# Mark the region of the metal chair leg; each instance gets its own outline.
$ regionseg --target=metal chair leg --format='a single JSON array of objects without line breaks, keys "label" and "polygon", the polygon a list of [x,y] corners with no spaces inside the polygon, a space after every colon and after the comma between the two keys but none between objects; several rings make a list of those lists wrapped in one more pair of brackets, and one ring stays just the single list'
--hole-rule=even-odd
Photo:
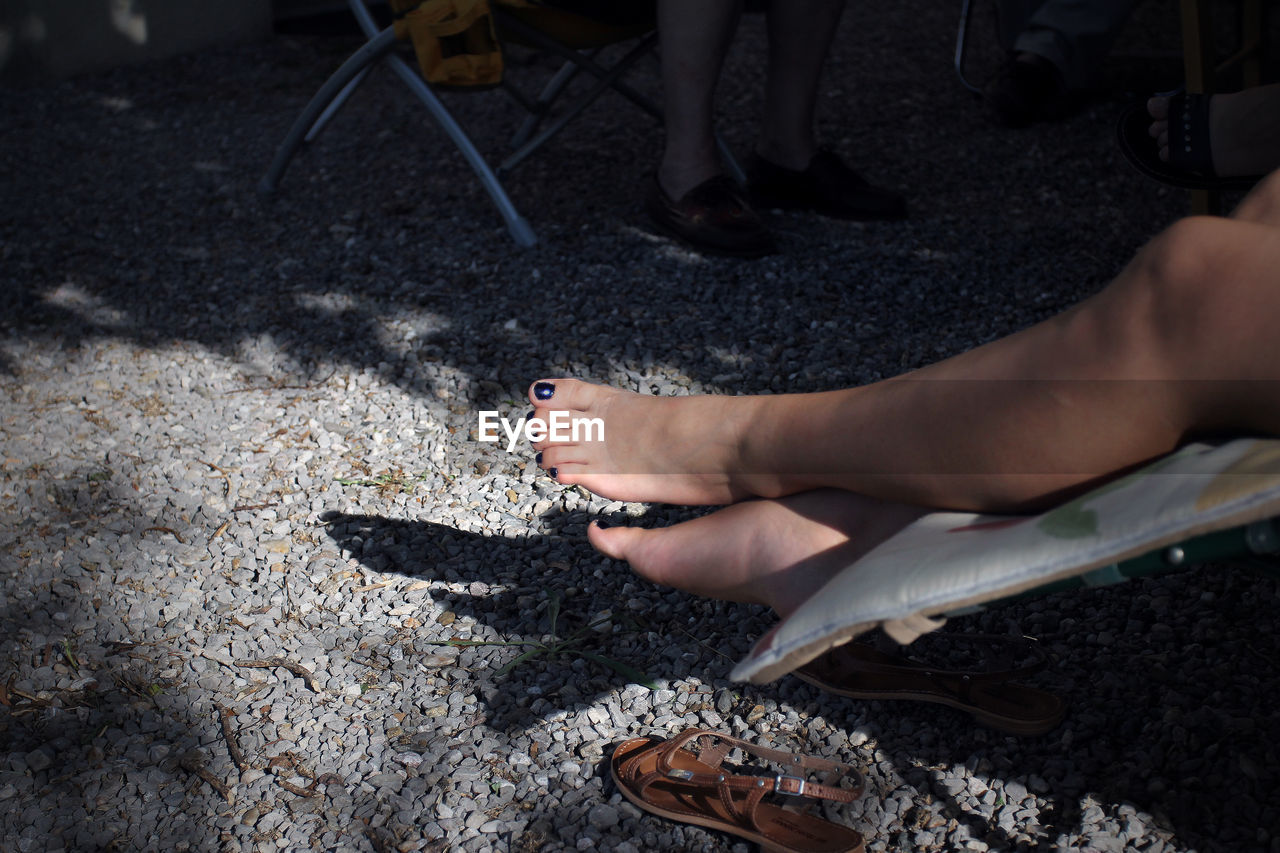
[{"label": "metal chair leg", "polygon": [[312,135],[311,130],[331,113],[330,106],[344,94],[349,94],[348,87],[362,77],[372,65],[387,56],[395,46],[394,32],[389,29],[367,43],[354,54],[334,73],[316,93],[293,124],[277,152],[268,170],[257,186],[261,193],[269,194],[275,191],[290,162],[304,142]]},{"label": "metal chair leg", "polygon": [[309,143],[316,139],[354,92],[366,78],[372,65],[367,65],[339,92],[316,120],[305,136],[303,142]]},{"label": "metal chair leg", "polygon": [[968,36],[973,14],[974,0],[963,0],[954,56],[954,63],[956,72],[961,83],[966,89],[975,94],[982,95],[981,88],[971,83],[965,75],[964,67],[968,44]]},{"label": "metal chair leg", "polygon": [[478,177],[505,221],[509,232],[517,244],[523,247],[531,247],[537,243],[536,235],[531,226],[518,212],[492,169],[460,125],[422,78],[419,72],[398,56],[390,54],[387,58],[389,66],[419,100],[454,143]]},{"label": "metal chair leg", "polygon": [[[494,6],[493,12],[503,28],[515,33],[522,39],[539,48],[554,54],[601,79],[611,74],[611,70],[602,66],[590,57],[554,41],[544,34]],[[652,116],[661,118],[661,111],[654,103],[620,79],[615,79],[612,88]],[[656,41],[656,33],[649,33],[633,51],[648,52]],[[630,62],[632,54],[628,53],[621,62]]]},{"label": "metal chair leg", "polygon": [[[1212,94],[1215,87],[1214,73],[1215,69],[1212,52],[1212,18],[1207,0],[1182,0],[1180,5],[1184,58],[1186,92]],[[1190,211],[1192,215],[1214,215],[1221,209],[1220,193],[1206,190],[1191,190],[1190,195]]]},{"label": "metal chair leg", "polygon": [[501,162],[499,172],[508,171],[524,159],[562,129],[574,118],[590,105],[597,97],[609,88],[617,88],[616,84],[619,78],[647,53],[656,39],[656,34],[652,33],[646,37],[624,57],[600,77],[594,87],[586,93],[552,123]]},{"label": "metal chair leg", "polygon": [[562,67],[553,75],[535,101],[525,105],[529,113],[510,143],[513,148],[517,148],[527,142],[538,129],[548,112],[551,105],[566,87],[581,70],[580,65],[567,60]]}]

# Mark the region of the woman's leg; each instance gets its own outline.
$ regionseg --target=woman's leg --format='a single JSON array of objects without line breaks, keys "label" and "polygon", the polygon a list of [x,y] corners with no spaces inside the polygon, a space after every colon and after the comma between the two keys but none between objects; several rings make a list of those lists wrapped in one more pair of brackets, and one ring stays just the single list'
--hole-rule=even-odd
[{"label": "woman's leg", "polygon": [[822,69],[845,4],[844,0],[771,0],[767,7],[767,21],[769,40],[769,59],[762,126],[756,152],[771,162],[792,170],[805,170],[818,149],[815,133],[815,110]]},{"label": "woman's leg", "polygon": [[820,489],[782,498],[741,502],[699,518],[662,528],[648,529],[592,524],[587,535],[594,547],[611,557],[627,561],[638,575],[648,580],[706,597],[766,605],[785,618],[836,574],[924,513],[921,509],[876,500],[842,490]]},{"label": "woman's leg", "polygon": [[721,69],[741,13],[742,0],[658,0],[658,27],[661,49],[665,145],[658,173],[659,185],[671,199],[680,199],[691,189],[722,172],[714,137],[714,96]]},{"label": "woman's leg", "polygon": [[[530,397],[541,417],[558,410],[603,421],[604,441],[542,442],[543,462],[560,479],[614,499],[694,504],[728,503],[751,496],[777,497],[824,486],[918,506],[998,511],[1028,509],[1170,450],[1196,433],[1226,430],[1280,434],[1280,336],[1274,332],[1280,299],[1280,231],[1269,218],[1250,215],[1229,219],[1194,218],[1181,221],[1151,241],[1107,288],[1064,313],[1016,334],[896,379],[844,391],[784,396],[652,398],[570,380],[543,380],[530,387]],[[1272,175],[1241,207],[1241,212],[1276,210],[1280,180]]]}]

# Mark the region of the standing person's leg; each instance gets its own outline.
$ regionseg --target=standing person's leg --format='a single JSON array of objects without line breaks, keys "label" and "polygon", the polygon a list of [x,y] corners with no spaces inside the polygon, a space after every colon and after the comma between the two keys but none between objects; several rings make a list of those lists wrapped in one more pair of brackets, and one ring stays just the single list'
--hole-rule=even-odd
[{"label": "standing person's leg", "polygon": [[644,204],[647,212],[656,224],[671,235],[701,251],[745,257],[758,257],[776,251],[775,243],[741,188],[723,173],[714,136],[714,105],[717,82],[742,9],[742,0],[658,0],[658,15],[664,96],[665,143],[658,173]]},{"label": "standing person's leg", "polygon": [[1061,73],[1067,90],[1079,90],[1095,84],[1098,70],[1110,51],[1117,37],[1139,0],[1047,0],[1033,13],[1024,29],[1014,41],[1014,51],[1021,53],[1031,53],[1050,60]]},{"label": "standing person's leg", "polygon": [[826,216],[861,220],[902,218],[907,209],[900,195],[871,185],[842,162],[832,151],[820,151],[815,128],[815,116],[823,66],[835,36],[846,0],[771,0],[766,8],[769,43],[769,59],[762,124],[754,155],[748,165],[749,187],[758,206],[811,210]]},{"label": "standing person's leg", "polygon": [[[1280,337],[1273,332],[1280,302],[1280,229],[1270,222],[1244,218],[1182,220],[1150,242],[1107,288],[1076,306],[1038,325],[908,375],[868,386],[824,393],[752,397],[652,398],[570,380],[543,380],[530,388],[530,398],[544,419],[552,408],[603,421],[604,441],[541,443],[544,467],[556,469],[558,479],[615,499],[710,504],[831,487],[919,506],[1005,511],[1044,505],[1118,471],[1171,450],[1195,434],[1223,430],[1280,434]],[[1280,175],[1274,175],[1256,189],[1242,210],[1274,211],[1280,198]]]},{"label": "standing person's leg", "polygon": [[[1080,93],[1096,83],[1097,73],[1123,26],[1140,0],[1045,0],[1032,11],[1012,41],[1008,59],[983,92],[997,123],[1013,127],[1059,118],[1067,114]],[[1002,10],[1010,18],[1017,17],[1011,1]]]},{"label": "standing person's leg", "polygon": [[742,0],[659,0],[657,6],[662,68],[665,145],[658,173],[659,184],[671,199],[678,199],[698,185],[722,172],[714,136],[714,97],[722,66],[742,11]]},{"label": "standing person's leg", "polygon": [[794,170],[805,170],[818,150],[815,134],[815,109],[823,67],[845,5],[845,0],[772,0],[767,7],[769,58],[762,125],[756,148],[757,153],[779,166]]}]

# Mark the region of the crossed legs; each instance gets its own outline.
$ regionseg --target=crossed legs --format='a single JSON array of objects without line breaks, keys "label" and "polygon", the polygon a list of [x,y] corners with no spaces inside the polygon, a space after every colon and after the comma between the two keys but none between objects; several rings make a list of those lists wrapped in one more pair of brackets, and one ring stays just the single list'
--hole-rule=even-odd
[{"label": "crossed legs", "polygon": [[744,503],[661,531],[592,526],[591,543],[651,580],[710,596],[769,604],[785,616],[836,571],[932,506],[1008,513],[1041,506],[1172,449],[1195,435],[1227,431],[1280,434],[1280,339],[1273,333],[1280,303],[1280,185],[1279,173],[1260,184],[1229,219],[1183,219],[1151,241],[1107,288],[1067,311],[1033,327],[905,376],[867,386],[831,392],[779,396],[655,398],[564,379],[541,380],[530,387],[530,398],[542,418],[557,410],[604,421],[603,442],[541,442],[542,462],[562,484],[577,483],[608,498],[690,504]]}]

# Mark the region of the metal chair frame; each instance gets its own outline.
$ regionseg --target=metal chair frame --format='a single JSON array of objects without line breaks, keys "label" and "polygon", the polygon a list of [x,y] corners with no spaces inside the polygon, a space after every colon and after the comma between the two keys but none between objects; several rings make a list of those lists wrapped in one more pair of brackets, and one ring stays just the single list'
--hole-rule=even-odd
[{"label": "metal chair frame", "polygon": [[[532,226],[516,209],[500,179],[566,127],[606,90],[613,89],[650,115],[661,121],[661,108],[621,80],[622,76],[657,46],[657,34],[653,30],[640,37],[617,62],[606,68],[595,60],[601,49],[583,51],[569,48],[494,5],[492,10],[500,30],[564,59],[565,63],[548,81],[536,98],[530,98],[504,78],[502,88],[530,114],[511,139],[512,151],[494,168],[417,69],[396,53],[397,41],[392,27],[379,28],[365,0],[348,0],[348,5],[368,41],[338,68],[305,106],[284,138],[258,188],[264,194],[275,193],[289,164],[304,144],[314,141],[378,63],[385,62],[461,152],[497,208],[513,240],[522,247],[531,247],[538,242]],[[577,75],[584,71],[597,78],[593,86],[564,108],[556,118],[545,125],[557,101]],[[741,183],[745,176],[724,141],[717,135],[716,141],[730,174]]]}]

